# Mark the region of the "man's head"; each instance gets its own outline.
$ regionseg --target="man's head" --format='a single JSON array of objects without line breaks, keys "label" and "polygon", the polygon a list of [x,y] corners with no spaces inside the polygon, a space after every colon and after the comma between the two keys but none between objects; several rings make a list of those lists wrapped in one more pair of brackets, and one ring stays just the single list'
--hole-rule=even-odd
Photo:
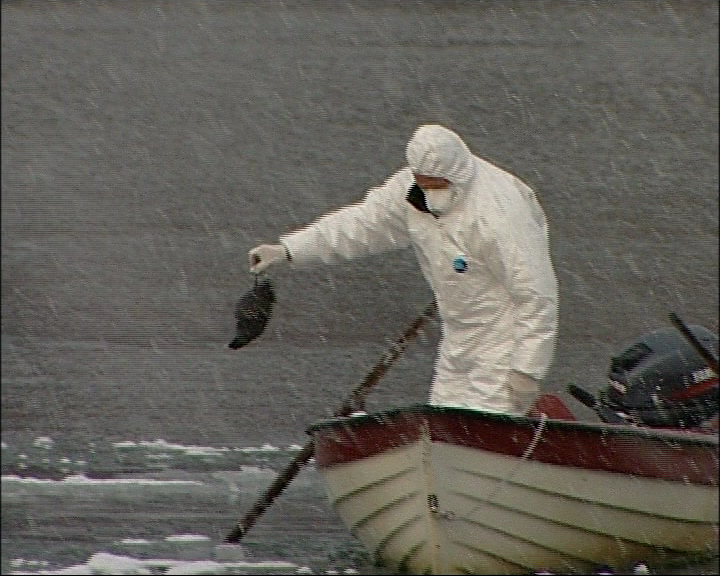
[{"label": "man's head", "polygon": [[[440,189],[447,186],[451,183],[461,185],[470,181],[474,174],[473,156],[461,138],[454,132],[439,125],[422,125],[415,131],[406,148],[406,158],[419,186],[424,189]],[[419,181],[418,177],[425,179],[426,187]]]},{"label": "man's head", "polygon": [[456,199],[457,193],[456,187],[446,178],[419,174],[414,174],[414,179],[417,186],[421,188],[424,194],[426,207],[432,212],[437,215],[446,212]]}]

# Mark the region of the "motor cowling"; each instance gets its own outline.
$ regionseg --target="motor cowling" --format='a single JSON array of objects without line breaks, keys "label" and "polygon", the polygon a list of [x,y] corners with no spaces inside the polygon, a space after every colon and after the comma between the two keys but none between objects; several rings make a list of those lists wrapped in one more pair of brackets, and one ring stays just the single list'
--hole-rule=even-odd
[{"label": "motor cowling", "polygon": [[[718,374],[714,372],[693,345],[674,328],[656,330],[646,335],[639,341],[625,348],[620,354],[612,357],[609,372],[609,386],[599,394],[599,402],[630,423],[655,427],[696,428],[718,414],[719,400]],[[693,325],[688,327],[703,347],[717,358],[718,352],[718,335],[701,326]]]}]

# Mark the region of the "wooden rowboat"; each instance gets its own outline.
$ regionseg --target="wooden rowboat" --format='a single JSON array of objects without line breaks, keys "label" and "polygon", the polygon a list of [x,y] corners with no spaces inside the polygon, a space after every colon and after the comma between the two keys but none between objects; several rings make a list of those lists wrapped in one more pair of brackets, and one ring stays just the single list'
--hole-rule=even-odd
[{"label": "wooden rowboat", "polygon": [[521,417],[457,408],[417,405],[364,415],[334,418],[313,424],[308,431],[314,441],[316,466],[324,482],[329,500],[350,532],[358,538],[379,563],[399,572],[418,574],[525,574],[543,570],[556,573],[588,573],[601,564],[622,571],[641,561],[653,566],[693,557],[718,555],[718,433],[577,421],[557,397],[547,396],[532,416]]}]

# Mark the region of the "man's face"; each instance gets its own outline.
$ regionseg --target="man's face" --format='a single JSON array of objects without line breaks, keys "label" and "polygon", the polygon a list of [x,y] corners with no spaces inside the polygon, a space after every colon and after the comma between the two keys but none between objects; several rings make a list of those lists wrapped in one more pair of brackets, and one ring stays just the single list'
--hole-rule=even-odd
[{"label": "man's face", "polygon": [[424,190],[440,190],[450,188],[450,181],[444,178],[417,174],[414,174],[415,181],[420,188]]}]

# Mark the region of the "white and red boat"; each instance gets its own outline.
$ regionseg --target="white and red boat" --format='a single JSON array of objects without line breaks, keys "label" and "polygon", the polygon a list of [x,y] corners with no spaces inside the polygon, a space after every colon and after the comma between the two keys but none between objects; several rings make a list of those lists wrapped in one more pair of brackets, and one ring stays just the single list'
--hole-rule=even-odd
[{"label": "white and red boat", "polygon": [[309,430],[315,442],[315,463],[324,481],[330,502],[348,528],[382,564],[401,572],[416,574],[519,574],[542,570],[559,573],[589,573],[602,563],[621,570],[641,561],[656,566],[691,556],[718,554],[718,434],[555,419],[550,416],[516,417],[462,409],[421,405],[317,423]]},{"label": "white and red boat", "polygon": [[[557,396],[545,395],[528,416],[515,416],[458,408],[418,405],[322,421],[310,427],[316,467],[324,481],[329,500],[350,532],[361,541],[377,562],[396,571],[415,574],[519,574],[546,571],[556,573],[589,573],[602,564],[624,571],[640,561],[657,567],[681,560],[718,556],[718,433],[715,427],[648,426],[633,420],[631,410],[619,411],[616,396],[599,407],[598,415],[612,421],[579,422]],[[710,411],[717,410],[717,373],[705,370],[706,378],[691,385],[705,398],[716,399]],[[612,361],[638,363],[638,351]],[[627,378],[623,385],[632,393],[638,385]],[[648,416],[647,408],[632,413]],[[679,417],[687,418],[687,409],[682,409]],[[629,404],[638,400],[628,394]]]}]

